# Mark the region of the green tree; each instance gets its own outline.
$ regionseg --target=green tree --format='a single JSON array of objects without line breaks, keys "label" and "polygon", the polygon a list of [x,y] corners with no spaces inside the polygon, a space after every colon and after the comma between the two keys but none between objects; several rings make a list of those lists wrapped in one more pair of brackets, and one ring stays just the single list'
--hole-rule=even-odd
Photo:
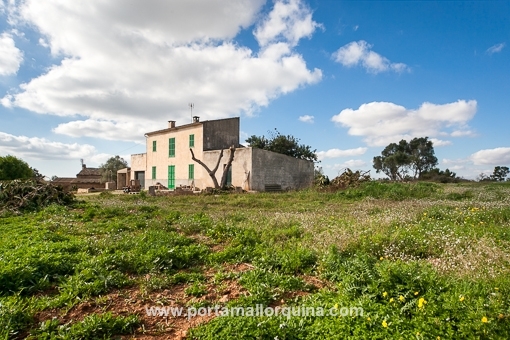
[{"label": "green tree", "polygon": [[35,174],[32,168],[24,161],[12,155],[8,155],[3,157],[0,156],[0,180],[28,179],[33,178]]},{"label": "green tree", "polygon": [[117,181],[117,171],[124,168],[128,167],[128,163],[122,158],[120,156],[116,155],[116,156],[109,158],[105,163],[100,166],[102,177],[102,181],[106,182],[107,181]]},{"label": "green tree", "polygon": [[434,168],[438,163],[437,157],[435,157],[435,154],[432,141],[428,140],[428,137],[422,137],[420,138],[415,138],[410,141],[409,144],[411,167],[414,172],[414,179],[419,178],[419,177],[423,171],[428,171]]},{"label": "green tree", "polygon": [[433,143],[426,137],[412,139],[409,143],[405,140],[402,140],[398,143],[391,143],[381,152],[381,156],[377,156],[373,158],[373,165],[377,173],[381,172],[385,174],[392,180],[402,180],[408,177],[408,173],[412,172],[413,178],[418,178],[422,172],[431,170],[438,164],[437,159],[434,154]]},{"label": "green tree", "polygon": [[506,178],[510,172],[510,170],[508,167],[504,166],[496,166],[493,171],[493,174],[490,176],[492,181],[504,181],[507,179]]},{"label": "green tree", "polygon": [[316,149],[312,150],[311,146],[300,144],[300,140],[290,135],[282,135],[279,131],[275,129],[275,133],[270,133],[270,138],[266,138],[265,136],[257,136],[253,135],[246,140],[250,147],[258,148],[270,151],[287,155],[295,158],[313,161],[317,161]]}]

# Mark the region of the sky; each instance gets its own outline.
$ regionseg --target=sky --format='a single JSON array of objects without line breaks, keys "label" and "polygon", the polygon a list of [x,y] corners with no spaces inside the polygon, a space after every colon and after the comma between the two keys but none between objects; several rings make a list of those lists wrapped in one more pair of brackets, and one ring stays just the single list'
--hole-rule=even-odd
[{"label": "sky", "polygon": [[145,132],[166,128],[168,120],[175,120],[179,126],[191,122],[189,103],[195,104],[192,114],[206,120],[241,116],[241,142],[253,135],[268,135],[277,129],[282,134],[294,136],[317,151],[323,171],[332,179],[346,168],[375,171],[371,161],[390,143],[421,136],[433,140],[439,169],[448,168],[464,178],[474,179],[482,172],[490,174],[496,165],[510,166],[510,1],[392,1],[260,0],[97,0],[79,1],[57,0],[0,0],[0,157],[9,154],[21,158],[47,176],[72,177],[81,169],[80,158],[90,167],[98,166],[116,154],[130,161],[130,154],[145,152]]}]

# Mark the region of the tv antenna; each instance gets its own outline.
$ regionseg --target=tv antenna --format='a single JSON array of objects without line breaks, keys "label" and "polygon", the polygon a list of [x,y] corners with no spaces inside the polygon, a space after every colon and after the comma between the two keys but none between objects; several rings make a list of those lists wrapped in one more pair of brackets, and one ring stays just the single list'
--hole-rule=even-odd
[{"label": "tv antenna", "polygon": [[190,114],[191,118],[191,122],[193,122],[193,116],[192,112],[194,107],[194,103],[189,103],[188,106],[189,106],[191,115]]}]

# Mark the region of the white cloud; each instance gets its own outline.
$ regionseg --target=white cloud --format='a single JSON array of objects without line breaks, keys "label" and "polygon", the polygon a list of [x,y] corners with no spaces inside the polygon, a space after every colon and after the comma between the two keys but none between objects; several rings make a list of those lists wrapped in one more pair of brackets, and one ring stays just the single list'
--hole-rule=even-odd
[{"label": "white cloud", "polygon": [[352,170],[361,168],[366,166],[367,164],[365,161],[361,160],[356,160],[352,159],[354,160],[349,160],[343,163],[333,165],[332,168],[336,170],[342,170],[346,168],[350,168]]},{"label": "white cloud", "polygon": [[82,158],[87,159],[100,159],[104,158],[103,155],[97,153],[97,151],[94,146],[86,144],[77,144],[79,143],[68,144],[57,142],[53,142],[43,138],[20,136],[15,136],[4,132],[0,132],[0,154],[6,155],[9,154],[14,155],[18,157],[25,158],[45,160],[63,160],[78,159]]},{"label": "white cloud", "polygon": [[164,126],[156,126],[142,121],[138,122],[134,121],[119,122],[100,120],[95,120],[89,119],[87,120],[83,120],[73,121],[66,123],[59,124],[57,127],[53,129],[53,132],[74,137],[80,137],[85,136],[110,140],[116,140],[133,141],[145,144],[144,133],[164,128]]},{"label": "white cloud", "polygon": [[490,55],[501,52],[504,47],[505,47],[505,43],[498,43],[500,44],[496,44],[487,49],[486,53],[488,53]]},{"label": "white cloud", "polygon": [[470,130],[456,130],[451,133],[452,138],[453,137],[472,137],[476,136],[476,133],[474,131]]},{"label": "white cloud", "polygon": [[291,46],[295,46],[301,38],[310,37],[317,27],[321,27],[321,25],[312,20],[312,12],[302,0],[280,0],[275,2],[274,8],[271,12],[268,17],[263,20],[257,27],[254,32],[255,37],[258,41],[259,45],[263,47],[282,40],[289,43]]},{"label": "white cloud", "polygon": [[307,123],[314,123],[314,116],[306,115],[298,117],[299,121]]},{"label": "white cloud", "polygon": [[447,146],[452,144],[452,142],[447,140],[442,140],[435,138],[433,138],[429,139],[433,142],[433,146],[436,147]]},{"label": "white cloud", "polygon": [[318,158],[320,160],[322,160],[330,158],[349,157],[353,156],[362,155],[367,151],[367,147],[358,147],[358,148],[342,150],[340,149],[330,149],[326,151],[321,151],[317,152]]},{"label": "white cloud", "polygon": [[0,36],[0,76],[3,76],[16,74],[23,60],[23,54],[15,45],[15,43],[11,35],[7,33],[2,33]]},{"label": "white cloud", "polygon": [[[409,140],[415,137],[423,137],[427,136],[431,138],[442,135],[445,128],[458,128],[467,129],[467,123],[475,115],[478,103],[474,100],[467,101],[459,100],[456,102],[440,105],[425,102],[416,110],[407,109],[402,106],[387,102],[374,102],[363,104],[357,109],[344,109],[339,114],[332,117],[332,121],[345,127],[349,128],[348,133],[355,136],[363,136],[366,143],[371,146],[385,146],[392,142],[397,142],[401,139]],[[438,144],[446,145],[447,141],[436,140]]]},{"label": "white cloud", "polygon": [[[195,113],[204,120],[250,113],[281,95],[320,81],[323,73],[318,69],[308,70],[305,59],[290,48],[301,38],[309,35],[314,31],[306,28],[311,22],[311,13],[298,1],[277,1],[267,18],[281,18],[286,26],[257,53],[232,41],[241,29],[254,25],[264,0],[218,0],[132,1],[113,0],[109,1],[93,0],[78,3],[59,0],[25,0],[20,5],[12,20],[20,25],[29,24],[41,33],[52,54],[62,58],[61,63],[53,66],[44,74],[20,86],[20,91],[6,95],[2,100],[3,106],[18,106],[37,113],[68,116],[83,115],[88,120],[64,124],[56,128],[56,132],[78,136],[78,126],[85,126],[87,135],[93,134],[110,139],[125,139],[120,130],[117,138],[114,132],[105,132],[105,125],[119,126],[127,122],[144,121],[146,125],[163,123],[170,119],[177,120],[177,124],[188,123],[187,102],[195,102]],[[261,17],[264,23],[256,27],[265,27],[273,21]],[[290,6],[288,17],[280,11]],[[274,42],[276,38],[287,41]]]},{"label": "white cloud", "polygon": [[332,56],[335,61],[342,64],[343,66],[350,67],[356,66],[360,64],[369,72],[377,74],[378,73],[388,71],[393,71],[400,73],[411,70],[406,64],[400,63],[392,63],[386,58],[371,50],[372,46],[365,41],[362,40],[358,41],[354,41],[339,48]]},{"label": "white cloud", "polygon": [[474,153],[470,156],[470,160],[476,165],[501,165],[503,166],[510,165],[510,147],[500,147],[492,149],[485,149]]}]

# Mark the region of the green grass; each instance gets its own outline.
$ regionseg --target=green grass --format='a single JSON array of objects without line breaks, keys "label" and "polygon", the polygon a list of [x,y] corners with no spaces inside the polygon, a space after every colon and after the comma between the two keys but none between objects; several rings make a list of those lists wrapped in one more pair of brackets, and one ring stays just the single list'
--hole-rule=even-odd
[{"label": "green grass", "polygon": [[[248,194],[153,197],[145,195],[107,195],[89,196],[69,207],[54,205],[17,216],[3,214],[0,221],[0,339],[14,339],[29,336],[34,339],[109,338],[124,334],[142,333],[145,328],[143,309],[120,315],[118,311],[86,314],[70,322],[40,316],[53,310],[64,316],[74,306],[109,299],[108,294],[138,291],[147,305],[165,304],[167,300],[153,300],[162,294],[181,294],[176,303],[184,306],[218,305],[217,298],[227,294],[233,285],[241,290],[237,296],[221,304],[231,306],[265,306],[362,307],[365,315],[356,317],[220,317],[194,328],[188,334],[191,339],[236,338],[304,339],[317,338],[388,339],[509,339],[510,333],[510,187],[507,183],[469,184],[395,183],[369,182],[360,187],[337,192],[320,192],[313,190],[272,194]],[[242,264],[247,270],[233,273],[232,268]],[[162,328],[149,330],[153,334],[166,334]]]}]

